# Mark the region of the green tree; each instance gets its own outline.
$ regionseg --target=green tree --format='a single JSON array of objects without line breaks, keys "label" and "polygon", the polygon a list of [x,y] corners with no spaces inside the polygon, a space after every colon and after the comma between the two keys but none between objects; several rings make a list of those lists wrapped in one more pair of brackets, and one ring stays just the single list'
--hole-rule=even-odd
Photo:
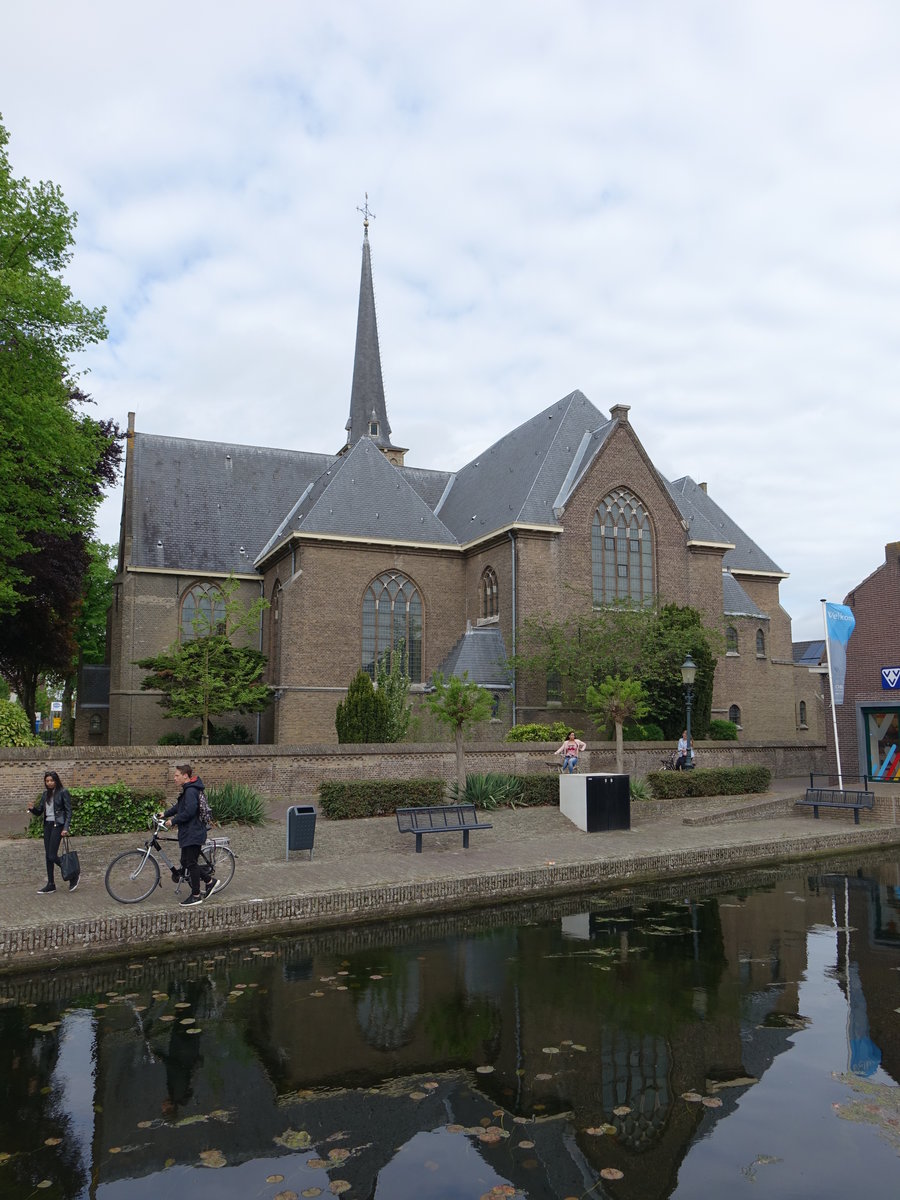
[{"label": "green tree", "polygon": [[434,692],[426,697],[426,703],[434,716],[453,730],[455,739],[457,784],[460,796],[465,793],[466,778],[463,739],[465,729],[473,724],[486,720],[490,717],[493,705],[492,695],[473,681],[469,681],[467,671],[461,677],[451,676],[445,681],[441,672],[435,672],[432,679]]},{"label": "green tree", "polygon": [[586,694],[587,707],[599,725],[606,727],[614,726],[616,742],[616,769],[619,774],[624,772],[623,727],[628,721],[638,721],[649,712],[645,692],[640,682],[616,676],[607,676],[597,688],[589,684]]},{"label": "green tree", "polygon": [[209,723],[212,716],[233,712],[250,713],[263,711],[272,701],[272,691],[262,679],[267,660],[265,655],[251,646],[234,644],[233,638],[257,635],[260,615],[269,603],[261,597],[246,607],[237,595],[239,582],[231,576],[221,589],[223,603],[200,608],[193,621],[194,639],[174,643],[165,653],[135,661],[136,665],[148,672],[141,683],[142,690],[160,690],[159,702],[167,717],[198,717],[201,722],[201,745],[209,745]]},{"label": "green tree", "polygon": [[667,604],[660,611],[650,636],[645,643],[639,677],[647,694],[649,706],[647,716],[663,729],[666,738],[677,738],[685,725],[685,699],[680,667],[689,653],[697,666],[692,705],[692,736],[699,741],[706,737],[710,719],[718,643],[722,639],[704,627],[700,613],[693,608]]},{"label": "green tree", "polygon": [[569,703],[579,706],[585,702],[588,686],[598,687],[606,677],[638,680],[642,684],[648,706],[646,715],[662,728],[667,738],[677,737],[684,725],[685,705],[680,666],[689,652],[698,666],[692,713],[692,731],[698,739],[705,736],[710,716],[716,659],[721,637],[703,626],[702,615],[693,608],[667,604],[658,610],[618,606],[557,621],[550,615],[525,621],[519,640],[520,649],[514,665],[537,684],[538,678],[553,671],[561,675]]},{"label": "green tree", "polygon": [[550,614],[526,619],[518,636],[519,650],[513,661],[515,668],[536,679],[556,673],[562,681],[568,702],[582,705],[588,685],[597,685],[607,676],[633,677],[639,669],[645,642],[656,620],[654,610],[622,603],[611,607],[576,615],[560,620]]},{"label": "green tree", "polygon": [[30,577],[28,556],[40,550],[39,536],[64,538],[90,529],[101,494],[96,467],[108,440],[103,424],[79,412],[87,398],[75,386],[70,357],[107,336],[104,308],[91,309],[76,301],[63,277],[71,259],[77,216],[66,208],[60,189],[51,183],[14,178],[6,149],[9,138],[0,122],[0,395],[4,412],[0,428],[0,612],[10,612],[26,601],[24,589]]},{"label": "green tree", "polygon": [[365,743],[389,741],[390,712],[387,697],[380,689],[376,690],[368,673],[361,669],[350,683],[345,700],[338,704],[336,712],[336,727],[339,743]]},{"label": "green tree", "polygon": [[408,701],[411,680],[407,672],[407,657],[404,639],[399,639],[390,656],[390,664],[388,668],[388,654],[383,654],[379,659],[376,679],[378,691],[384,695],[388,708],[387,736],[385,740],[391,742],[401,742],[409,729],[411,717],[411,708]]},{"label": "green tree", "polygon": [[91,539],[86,548],[89,558],[83,582],[82,599],[75,626],[75,639],[81,661],[90,664],[100,664],[106,662],[107,617],[112,604],[116,571],[114,564],[118,547]]}]

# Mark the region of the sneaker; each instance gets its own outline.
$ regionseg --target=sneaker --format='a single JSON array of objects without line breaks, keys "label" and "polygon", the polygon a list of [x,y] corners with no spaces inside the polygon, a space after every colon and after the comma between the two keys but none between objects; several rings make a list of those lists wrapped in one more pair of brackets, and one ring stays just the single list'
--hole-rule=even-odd
[{"label": "sneaker", "polygon": [[223,880],[215,879],[211,879],[207,885],[205,893],[205,899],[209,898],[221,890],[224,886]]},{"label": "sneaker", "polygon": [[191,895],[180,902],[180,906],[188,906],[202,904],[204,898],[200,895]]},{"label": "sneaker", "polygon": [[47,894],[55,892],[56,888],[54,884],[49,884],[49,883],[39,890],[38,888],[38,894]]},{"label": "sneaker", "polygon": [[69,893],[73,892],[78,886],[80,879],[80,874],[73,879],[69,881]]}]

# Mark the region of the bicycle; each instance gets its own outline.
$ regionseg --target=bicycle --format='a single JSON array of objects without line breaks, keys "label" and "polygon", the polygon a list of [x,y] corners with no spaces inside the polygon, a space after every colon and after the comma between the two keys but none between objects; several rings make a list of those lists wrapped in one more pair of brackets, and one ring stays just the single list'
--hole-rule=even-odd
[{"label": "bicycle", "polygon": [[[151,834],[141,849],[128,850],[115,857],[108,866],[105,877],[106,890],[113,899],[124,904],[132,904],[145,900],[162,884],[160,866],[157,855],[171,874],[177,896],[185,879],[185,872],[181,866],[171,861],[160,843],[160,835],[166,824],[157,814],[151,817]],[[228,838],[209,838],[201,850],[199,861],[200,869],[209,868],[211,876],[218,879],[223,890],[230,883],[235,871],[235,857],[230,848]],[[177,838],[166,837],[164,841],[177,841]]]}]

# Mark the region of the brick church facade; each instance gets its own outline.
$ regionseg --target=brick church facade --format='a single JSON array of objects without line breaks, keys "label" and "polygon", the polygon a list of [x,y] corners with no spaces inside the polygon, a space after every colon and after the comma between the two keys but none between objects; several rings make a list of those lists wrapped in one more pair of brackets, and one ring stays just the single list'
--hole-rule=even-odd
[{"label": "brick church facade", "polygon": [[383,388],[368,234],[365,229],[354,367],[346,442],[335,456],[141,433],[130,413],[118,569],[110,626],[109,708],[97,707],[86,742],[154,744],[162,733],[197,724],[165,718],[154,694],[142,691],[135,660],[159,652],[187,631],[196,608],[215,604],[218,587],[232,575],[247,602],[263,596],[269,603],[257,635],[276,700],[262,716],[240,718],[261,743],[294,744],[336,741],[334,711],[353,675],[404,639],[415,691],[436,671],[467,673],[494,693],[500,726],[555,717],[543,682],[518,680],[504,665],[524,621],[550,612],[556,617],[624,598],[695,606],[725,641],[716,671],[712,716],[737,720],[743,740],[821,741],[823,733],[814,677],[793,665],[790,620],[778,601],[783,572],[693,479],[664,480],[642,446],[624,404],[604,415],[578,390],[550,405],[453,473],[408,466],[405,449],[394,444]]}]

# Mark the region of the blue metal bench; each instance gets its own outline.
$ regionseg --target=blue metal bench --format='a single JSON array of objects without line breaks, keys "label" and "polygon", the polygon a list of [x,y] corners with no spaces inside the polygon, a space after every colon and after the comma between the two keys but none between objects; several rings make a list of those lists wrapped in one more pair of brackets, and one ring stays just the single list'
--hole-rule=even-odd
[{"label": "blue metal bench", "polygon": [[399,832],[412,832],[416,839],[416,852],[421,853],[423,834],[436,833],[462,832],[463,837],[463,848],[469,848],[469,833],[474,830],[492,829],[491,823],[479,821],[476,809],[474,804],[461,803],[432,806],[401,808],[396,809],[396,814]]}]

